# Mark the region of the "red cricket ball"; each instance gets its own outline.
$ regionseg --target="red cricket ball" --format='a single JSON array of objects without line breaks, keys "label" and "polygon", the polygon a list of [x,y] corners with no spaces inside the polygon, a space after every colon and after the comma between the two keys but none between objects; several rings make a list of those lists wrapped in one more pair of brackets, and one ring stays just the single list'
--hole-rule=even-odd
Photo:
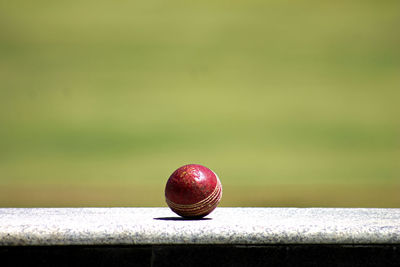
[{"label": "red cricket ball", "polygon": [[180,167],[172,173],[167,182],[165,192],[166,202],[173,212],[183,217],[190,218],[200,218],[205,216],[212,212],[217,206],[222,196],[222,185],[217,175],[211,170],[201,165],[195,164],[191,164]]}]

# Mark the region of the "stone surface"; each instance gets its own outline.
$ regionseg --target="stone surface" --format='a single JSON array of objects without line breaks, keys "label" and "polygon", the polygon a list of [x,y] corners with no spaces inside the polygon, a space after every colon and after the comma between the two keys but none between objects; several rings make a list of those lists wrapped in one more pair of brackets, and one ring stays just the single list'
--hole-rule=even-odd
[{"label": "stone surface", "polygon": [[201,220],[186,220],[178,217],[167,208],[48,208],[30,209],[2,208],[0,212],[0,246],[59,245],[176,245],[182,244],[237,245],[320,244],[400,244],[400,209],[346,209],[324,208],[218,208],[209,216]]}]

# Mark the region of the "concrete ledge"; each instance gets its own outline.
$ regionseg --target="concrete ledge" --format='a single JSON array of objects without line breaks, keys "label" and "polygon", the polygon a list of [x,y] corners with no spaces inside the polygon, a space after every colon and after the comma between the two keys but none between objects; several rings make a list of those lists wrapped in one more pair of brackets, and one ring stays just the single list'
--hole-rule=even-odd
[{"label": "concrete ledge", "polygon": [[178,217],[167,208],[56,208],[24,209],[6,208],[0,210],[0,246],[42,246],[65,245],[99,245],[103,246],[116,245],[178,245],[182,244],[191,245],[273,245],[286,244],[297,245],[308,244],[343,245],[368,244],[372,245],[387,244],[400,244],[400,209],[351,209],[317,208],[218,208],[209,216],[201,220],[185,220]]}]

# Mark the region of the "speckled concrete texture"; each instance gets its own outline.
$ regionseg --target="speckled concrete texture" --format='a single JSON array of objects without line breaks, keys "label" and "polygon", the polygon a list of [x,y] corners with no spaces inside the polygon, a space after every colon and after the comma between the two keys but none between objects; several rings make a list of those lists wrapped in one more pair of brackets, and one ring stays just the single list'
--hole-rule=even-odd
[{"label": "speckled concrete texture", "polygon": [[0,246],[43,245],[119,245],[194,244],[224,244],[228,245],[241,244],[267,245],[272,244],[400,244],[400,209],[353,209],[331,208],[218,208],[211,214],[202,220],[186,220],[178,217],[167,208],[36,208],[32,209],[12,208],[2,208],[0,212]]}]

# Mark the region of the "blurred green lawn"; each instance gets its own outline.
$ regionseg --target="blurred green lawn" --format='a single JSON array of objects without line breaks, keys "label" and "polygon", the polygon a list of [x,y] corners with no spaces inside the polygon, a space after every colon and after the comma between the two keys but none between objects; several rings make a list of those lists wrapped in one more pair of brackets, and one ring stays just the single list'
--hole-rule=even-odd
[{"label": "blurred green lawn", "polygon": [[400,207],[400,1],[255,1],[0,1],[0,206],[165,206],[163,192],[167,177],[182,164],[195,163],[206,165],[219,174],[224,187],[223,206],[313,206]]}]

